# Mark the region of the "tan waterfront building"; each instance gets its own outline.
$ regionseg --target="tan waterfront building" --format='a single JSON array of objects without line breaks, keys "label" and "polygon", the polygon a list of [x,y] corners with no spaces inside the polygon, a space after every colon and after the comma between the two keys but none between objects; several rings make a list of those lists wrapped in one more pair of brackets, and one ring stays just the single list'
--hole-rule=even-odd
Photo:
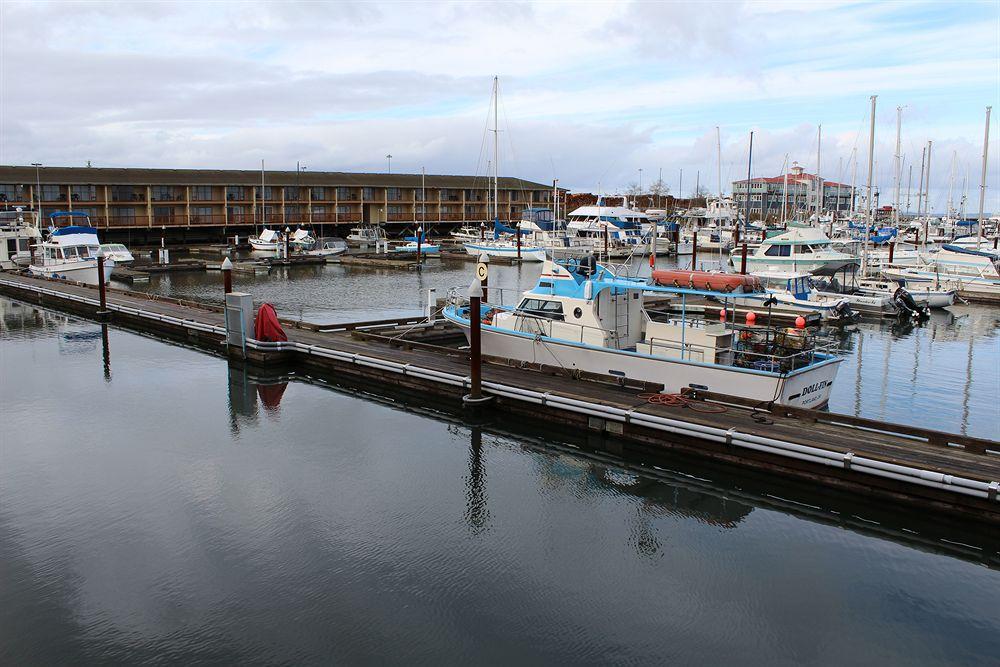
[{"label": "tan waterfront building", "polygon": [[[84,211],[97,229],[120,230],[195,228],[239,231],[257,226],[379,223],[402,230],[424,222],[428,228],[472,224],[492,219],[493,181],[484,176],[292,171],[265,171],[261,171],[239,170],[60,167],[0,166],[0,208],[20,207],[33,212],[40,204],[44,219],[55,211]],[[553,207],[554,191],[550,185],[508,177],[499,178],[499,216],[502,221],[518,220],[524,207]]]}]

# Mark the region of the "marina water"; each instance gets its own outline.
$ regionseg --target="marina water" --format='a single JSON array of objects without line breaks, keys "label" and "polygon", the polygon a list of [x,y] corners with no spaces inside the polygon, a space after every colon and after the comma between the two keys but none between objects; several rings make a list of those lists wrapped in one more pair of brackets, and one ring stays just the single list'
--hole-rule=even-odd
[{"label": "marina water", "polygon": [[[11,664],[178,662],[263,663],[410,662],[718,664],[736,659],[740,664],[986,664],[1000,654],[1000,546],[995,535],[971,527],[923,525],[920,518],[793,487],[770,476],[743,475],[678,458],[645,467],[595,452],[580,442],[488,424],[476,428],[447,413],[416,411],[393,399],[288,377],[261,377],[230,367],[223,358],[2,299],[3,427],[0,479],[0,663]],[[866,369],[869,349],[888,348],[890,335],[871,329],[864,338]],[[863,385],[863,399],[877,401],[875,389]]]}]

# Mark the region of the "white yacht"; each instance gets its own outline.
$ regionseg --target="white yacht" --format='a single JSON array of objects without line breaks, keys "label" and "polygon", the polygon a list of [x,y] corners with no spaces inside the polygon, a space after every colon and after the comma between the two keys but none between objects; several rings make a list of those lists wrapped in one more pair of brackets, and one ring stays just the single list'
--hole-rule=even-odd
[{"label": "white yacht", "polygon": [[386,233],[381,226],[369,224],[365,224],[351,229],[347,239],[348,243],[354,245],[377,245],[387,241]]},{"label": "white yacht", "polygon": [[30,263],[31,253],[31,246],[39,244],[43,238],[38,226],[26,220],[23,210],[19,208],[13,211],[0,211],[0,269],[12,269],[26,266]]},{"label": "white yacht", "polygon": [[605,254],[605,247],[609,256],[619,258],[648,253],[647,242],[642,230],[649,221],[645,213],[625,206],[620,207],[604,206],[599,198],[597,205],[580,207],[568,214],[566,228],[575,233],[577,238],[584,239],[590,244],[594,253]]},{"label": "white yacht", "polygon": [[348,244],[343,238],[320,238],[314,248],[307,250],[303,253],[308,256],[327,257],[334,257],[345,253],[348,249]]},{"label": "white yacht", "polygon": [[130,264],[134,261],[134,257],[128,248],[124,244],[116,243],[102,243],[100,247],[106,258],[113,260],[116,266],[122,266]]},{"label": "white yacht", "polygon": [[[709,251],[716,250],[729,250],[733,245],[732,230],[739,220],[739,216],[734,201],[727,197],[710,200],[705,208],[690,209],[685,216],[687,229],[683,232],[681,236],[685,249],[692,247],[696,235],[698,249]],[[691,254],[689,249],[688,252],[678,254]]]},{"label": "white yacht", "polygon": [[[665,392],[675,393],[689,387],[799,407],[820,407],[827,403],[840,359],[816,347],[814,338],[804,330],[784,330],[682,319],[654,320],[642,305],[644,291],[669,293],[684,299],[688,294],[726,296],[694,290],[648,285],[636,279],[620,278],[595,262],[592,256],[584,260],[546,261],[536,287],[523,293],[516,307],[485,303],[479,313],[470,314],[482,321],[482,351],[487,355],[663,385]],[[444,309],[444,317],[469,333],[470,306],[454,304]]]},{"label": "white yacht", "polygon": [[[764,240],[747,258],[748,270],[752,272],[766,271],[775,272],[806,272],[816,274],[832,274],[840,270],[859,263],[858,259],[851,255],[832,248],[830,239],[820,230],[813,228],[793,228],[783,233]],[[740,253],[742,249],[734,249],[731,254],[731,260],[735,264],[741,261]]]},{"label": "white yacht", "polygon": [[254,251],[275,252],[279,249],[281,242],[280,233],[265,227],[258,236],[250,236],[249,241]]},{"label": "white yacht", "polygon": [[114,260],[105,259],[103,276],[98,275],[97,257],[100,247],[97,232],[93,227],[74,225],[55,229],[36,251],[29,270],[32,274],[52,278],[58,278],[96,285],[100,282],[108,283],[114,267]]}]

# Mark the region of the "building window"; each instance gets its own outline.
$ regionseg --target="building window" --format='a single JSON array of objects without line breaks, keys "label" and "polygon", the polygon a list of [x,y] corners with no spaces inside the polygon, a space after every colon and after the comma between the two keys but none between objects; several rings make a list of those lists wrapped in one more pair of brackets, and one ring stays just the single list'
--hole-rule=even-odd
[{"label": "building window", "polygon": [[346,204],[338,204],[335,211],[339,214],[347,214],[351,212],[350,205]]},{"label": "building window", "polygon": [[443,189],[440,191],[441,201],[460,201],[460,197],[457,190],[449,189]]},{"label": "building window", "polygon": [[427,190],[423,188],[419,188],[415,190],[414,201],[433,201],[434,197],[425,191]]},{"label": "building window", "polygon": [[355,195],[351,188],[347,187],[337,187],[336,190],[338,200],[355,200]]},{"label": "building window", "polygon": [[263,198],[261,195],[261,187],[257,185],[254,189],[257,199],[270,200],[272,201],[276,199],[277,192],[274,187],[270,186],[264,186],[263,191]]},{"label": "building window", "polygon": [[121,208],[115,209],[115,216],[120,223],[125,224],[134,224],[135,218],[135,209],[130,207]]},{"label": "building window", "polygon": [[213,198],[211,186],[192,186],[190,189],[190,195],[192,200],[197,201],[211,201]]},{"label": "building window", "polygon": [[151,188],[153,201],[174,201],[182,199],[175,188],[171,186],[154,186]]},{"label": "building window", "polygon": [[299,197],[300,191],[298,186],[286,186],[284,189],[284,195],[285,201],[298,201]]},{"label": "building window", "polygon": [[62,199],[59,185],[42,185],[40,192],[42,201],[58,201]]},{"label": "building window", "polygon": [[131,186],[112,186],[111,191],[112,201],[145,201],[145,195],[144,188],[140,188]]},{"label": "building window", "polygon": [[18,202],[24,200],[24,188],[22,185],[4,184],[0,184],[0,202]]},{"label": "building window", "polygon": [[444,214],[452,213],[454,207],[449,205],[441,205],[440,207],[440,211],[443,215]]},{"label": "building window", "polygon": [[242,186],[228,186],[226,189],[226,199],[229,201],[247,201],[247,189]]},{"label": "building window", "polygon": [[93,185],[75,185],[71,187],[71,197],[72,201],[96,201],[96,187]]},{"label": "building window", "polygon": [[327,200],[327,188],[322,186],[311,187],[311,200],[323,201]]},{"label": "building window", "polygon": [[424,204],[417,204],[415,208],[416,208],[416,213],[419,215],[423,215],[427,213],[427,209],[428,207]]},{"label": "building window", "polygon": [[362,197],[364,200],[371,201],[375,199],[375,188],[371,187],[363,187]]},{"label": "building window", "polygon": [[388,214],[393,215],[400,215],[404,213],[404,207],[397,205],[388,205]]},{"label": "building window", "polygon": [[517,191],[510,191],[509,196],[509,201],[511,201],[515,202],[520,200],[520,193]]},{"label": "building window", "polygon": [[403,199],[402,192],[401,188],[392,187],[387,189],[387,199],[390,201],[399,201]]},{"label": "building window", "polygon": [[203,206],[191,207],[191,222],[196,223],[207,223],[213,221],[213,211],[212,207]]}]

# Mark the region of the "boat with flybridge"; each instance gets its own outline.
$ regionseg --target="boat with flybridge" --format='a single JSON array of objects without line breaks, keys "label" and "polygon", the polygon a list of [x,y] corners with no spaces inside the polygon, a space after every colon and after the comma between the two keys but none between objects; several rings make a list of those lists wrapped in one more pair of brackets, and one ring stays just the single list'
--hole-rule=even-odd
[{"label": "boat with flybridge", "polygon": [[[485,355],[553,366],[571,372],[586,372],[617,378],[661,384],[664,392],[675,393],[689,387],[799,407],[821,407],[827,403],[841,359],[822,347],[811,332],[804,329],[786,329],[689,319],[684,315],[687,297],[718,299],[724,309],[733,295],[723,292],[652,285],[644,279],[621,277],[591,257],[545,260],[538,283],[505,306],[502,290],[491,288],[488,296],[496,298],[482,305],[479,313],[470,313],[470,305],[456,301],[445,308],[442,315],[469,335],[470,317],[477,317],[482,325],[482,348]],[[648,312],[643,305],[644,293],[669,294],[680,302],[681,318]]]}]

